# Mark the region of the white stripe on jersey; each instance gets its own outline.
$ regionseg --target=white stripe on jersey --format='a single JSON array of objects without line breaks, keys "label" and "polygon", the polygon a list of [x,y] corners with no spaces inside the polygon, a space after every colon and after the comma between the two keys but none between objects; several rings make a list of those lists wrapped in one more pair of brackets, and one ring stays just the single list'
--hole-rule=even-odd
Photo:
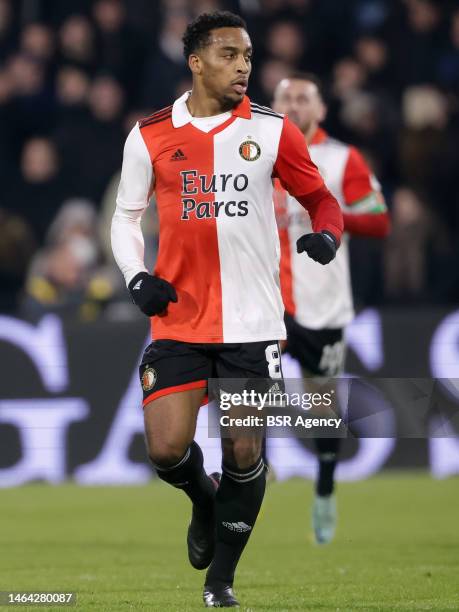
[{"label": "white stripe on jersey", "polygon": [[[219,215],[217,219],[217,230],[222,292],[224,342],[237,342],[284,338],[283,305],[280,291],[279,270],[280,247],[273,205],[272,183],[269,179],[276,157],[283,124],[281,118],[253,113],[250,122],[240,119],[214,137],[214,171],[216,175],[225,174],[248,176],[248,185],[245,191],[239,192],[235,189],[234,182],[230,182],[224,193],[215,193],[215,200],[240,201],[241,197],[248,202],[250,216],[243,217]],[[247,161],[239,154],[237,145],[248,140],[257,143],[261,152],[259,160]]]},{"label": "white stripe on jersey", "polygon": [[[296,251],[296,241],[303,234],[313,232],[308,213],[293,197],[286,193],[289,224],[289,239],[291,258],[293,296],[295,304],[295,319],[302,326],[310,329],[341,328],[345,326],[353,319],[354,315],[349,263],[348,235],[344,234],[335,259],[330,264],[323,266],[303,254],[299,256]],[[321,143],[309,145],[310,157],[317,166],[328,188],[338,201],[341,207],[345,205],[342,187],[345,168],[349,153],[349,146],[332,139],[328,139]]]}]

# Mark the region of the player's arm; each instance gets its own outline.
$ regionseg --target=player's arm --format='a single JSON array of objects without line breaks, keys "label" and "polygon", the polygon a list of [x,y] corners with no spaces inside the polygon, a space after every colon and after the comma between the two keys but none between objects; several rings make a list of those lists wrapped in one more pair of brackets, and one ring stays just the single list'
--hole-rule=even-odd
[{"label": "player's arm", "polygon": [[345,231],[355,235],[379,238],[383,238],[390,232],[390,221],[384,198],[379,184],[369,168],[363,157],[354,147],[350,147],[349,155],[344,172],[343,183],[343,191],[346,207],[343,213]]},{"label": "player's arm", "polygon": [[131,131],[125,143],[121,176],[116,202],[116,209],[112,220],[111,235],[111,240],[114,257],[124,277],[134,303],[149,317],[163,312],[170,301],[177,301],[175,290],[171,284],[164,280],[149,274],[144,264],[144,240],[141,228],[141,218],[148,205],[154,179],[152,166],[149,154],[137,124]]},{"label": "player's arm", "polygon": [[314,232],[301,237],[297,242],[297,249],[298,253],[305,251],[313,259],[323,264],[329,263],[334,257],[339,246],[343,229],[343,218],[339,204],[327,188],[317,168],[310,158],[303,135],[298,128],[285,117],[283,121],[283,127],[280,139],[277,157],[274,167],[273,175],[278,178],[286,190],[308,211]]}]

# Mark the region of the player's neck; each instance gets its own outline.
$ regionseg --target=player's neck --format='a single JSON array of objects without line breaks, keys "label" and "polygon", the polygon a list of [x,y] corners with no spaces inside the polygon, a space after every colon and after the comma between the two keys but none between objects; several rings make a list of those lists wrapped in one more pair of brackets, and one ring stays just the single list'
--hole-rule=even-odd
[{"label": "player's neck", "polygon": [[209,96],[206,92],[202,91],[198,88],[193,87],[192,91],[186,102],[189,111],[192,116],[197,118],[202,117],[209,117],[221,114],[227,112],[232,109],[223,107],[220,101]]},{"label": "player's neck", "polygon": [[309,127],[304,133],[307,144],[310,145],[316,133],[320,126],[316,123],[312,123]]}]

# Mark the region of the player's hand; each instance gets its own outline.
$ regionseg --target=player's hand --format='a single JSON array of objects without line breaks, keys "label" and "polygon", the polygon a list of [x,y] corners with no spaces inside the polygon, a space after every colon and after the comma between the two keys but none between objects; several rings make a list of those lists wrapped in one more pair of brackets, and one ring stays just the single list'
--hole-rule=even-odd
[{"label": "player's hand", "polygon": [[139,272],[130,282],[128,287],[133,301],[145,315],[152,316],[160,314],[164,312],[170,302],[177,303],[177,295],[174,287],[164,279],[151,275],[146,272]]},{"label": "player's hand", "polygon": [[335,258],[338,245],[336,238],[329,231],[322,231],[308,234],[301,236],[297,241],[297,252],[300,253],[305,252],[315,261],[323,265],[330,263]]}]

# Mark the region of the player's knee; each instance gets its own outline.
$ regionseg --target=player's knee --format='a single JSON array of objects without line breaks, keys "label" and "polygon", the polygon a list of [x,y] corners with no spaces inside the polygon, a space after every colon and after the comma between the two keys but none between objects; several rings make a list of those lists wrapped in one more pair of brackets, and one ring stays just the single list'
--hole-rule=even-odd
[{"label": "player's knee", "polygon": [[261,440],[249,438],[241,438],[233,441],[231,456],[230,462],[234,463],[238,468],[242,469],[250,467],[259,459],[261,452]]},{"label": "player's knee", "polygon": [[153,464],[156,466],[164,468],[171,467],[177,464],[183,457],[187,450],[187,448],[179,444],[165,441],[160,442],[156,442],[153,444],[148,444],[148,448],[149,456]]}]

